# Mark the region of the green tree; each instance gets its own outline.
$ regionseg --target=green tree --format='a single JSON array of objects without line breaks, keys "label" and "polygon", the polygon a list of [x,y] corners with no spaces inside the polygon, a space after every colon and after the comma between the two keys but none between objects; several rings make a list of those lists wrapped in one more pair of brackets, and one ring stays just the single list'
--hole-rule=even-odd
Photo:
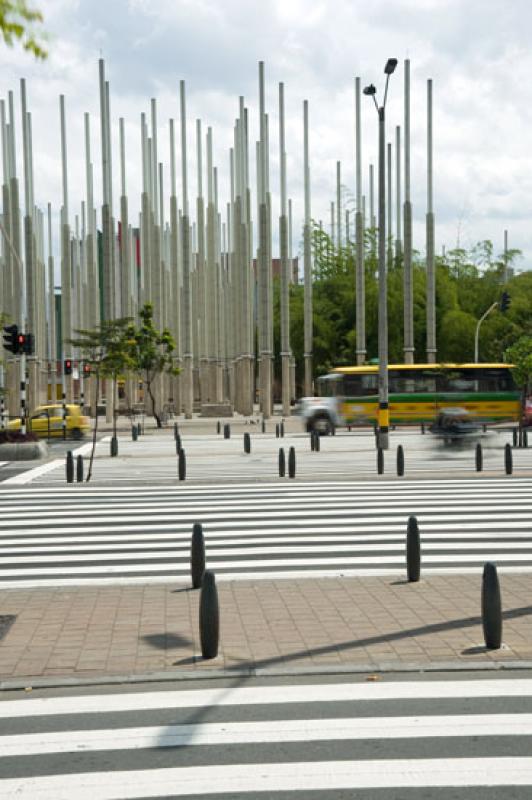
[{"label": "green tree", "polygon": [[521,389],[521,404],[520,427],[522,426],[524,415],[526,399],[530,392],[532,387],[532,335],[522,336],[511,346],[506,351],[505,356],[507,362],[514,365],[512,371],[515,383]]},{"label": "green tree", "polygon": [[[95,403],[95,422],[93,430],[92,447],[88,471],[86,481],[90,481],[92,470],[98,430],[98,405],[100,397],[101,383],[102,378],[111,378],[115,387],[117,377],[123,374],[133,367],[128,336],[131,324],[131,317],[101,322],[95,329],[78,329],[73,332],[77,335],[68,343],[77,348],[81,354],[84,361],[91,366],[91,374],[96,380]],[[113,402],[113,433],[116,437],[116,427],[117,413],[116,404]]]},{"label": "green tree", "polygon": [[40,24],[43,20],[42,12],[28,6],[27,0],[0,0],[0,31],[6,44],[11,47],[18,41],[25,50],[33,54],[35,58],[43,60],[47,58],[48,54],[43,45],[44,35],[40,29]]},{"label": "green tree", "polygon": [[128,351],[133,371],[138,374],[141,378],[151,403],[151,411],[156,421],[157,428],[162,428],[161,409],[156,408],[156,400],[153,390],[153,383],[157,377],[166,374],[176,376],[181,371],[175,367],[175,342],[169,330],[165,328],[160,332],[155,328],[153,320],[153,305],[147,302],[140,311],[140,323],[138,327],[130,325],[128,329]]}]

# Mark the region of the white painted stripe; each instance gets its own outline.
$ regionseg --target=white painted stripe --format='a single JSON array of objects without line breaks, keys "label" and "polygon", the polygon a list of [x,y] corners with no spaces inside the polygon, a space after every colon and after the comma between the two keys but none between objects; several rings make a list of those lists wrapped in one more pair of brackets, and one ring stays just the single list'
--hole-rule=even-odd
[{"label": "white painted stripe", "polygon": [[0,718],[24,718],[33,716],[86,714],[91,713],[102,714],[135,711],[177,708],[280,704],[421,699],[440,699],[506,697],[532,697],[532,679],[520,678],[500,679],[433,681],[397,681],[370,683],[365,681],[348,683],[302,684],[248,687],[229,687],[133,693],[94,694],[36,698],[25,695],[19,699],[0,701]]},{"label": "white painted stripe", "polygon": [[50,472],[62,464],[64,465],[64,460],[60,459],[56,459],[54,460],[25,471],[2,481],[2,484],[27,484],[37,477]]},{"label": "white painted stripe", "polygon": [[0,757],[31,756],[41,754],[141,749],[160,747],[323,741],[443,737],[532,736],[532,714],[481,714],[477,715],[451,715],[404,717],[370,717],[315,719],[286,719],[270,721],[204,723],[183,725],[170,725],[115,729],[64,731],[0,736]]},{"label": "white painted stripe", "polygon": [[[59,577],[50,579],[23,578],[3,583],[2,589],[43,588],[75,586],[90,586],[156,584],[168,584],[175,581],[180,584],[188,582],[189,574],[188,569],[173,569],[161,575],[127,576],[116,576],[80,577],[73,579]],[[292,570],[255,572],[252,570],[239,572],[217,573],[216,578],[218,582],[260,580],[314,578],[404,576],[404,568],[388,568],[356,568],[320,569]],[[481,567],[448,567],[443,566],[435,568],[424,567],[423,575],[481,575]],[[525,574],[532,573],[532,567],[520,565],[511,567],[498,566],[498,574]]]},{"label": "white painted stripe", "polygon": [[271,763],[261,764],[241,764],[141,770],[97,772],[12,779],[0,782],[3,798],[28,797],[34,800],[80,800],[108,800],[119,797],[125,799],[160,796],[177,796],[247,792],[267,792],[347,789],[352,791],[372,788],[518,786],[532,786],[532,758],[498,758],[410,759]]},{"label": "white painted stripe", "polygon": [[[320,490],[320,484],[314,481],[306,482],[289,483],[278,481],[267,481],[259,483],[217,483],[213,488],[186,484],[182,486],[152,489],[134,484],[127,487],[84,485],[82,489],[76,486],[57,488],[30,487],[18,490],[6,490],[5,495],[13,497],[29,494],[46,497],[53,495],[61,498],[68,487],[69,497],[77,494],[81,496],[92,495],[139,492],[145,495],[185,495],[192,494],[212,496],[217,495],[224,495],[230,492],[250,493],[276,491],[287,493],[306,491],[313,493]],[[405,480],[384,482],[350,481],[346,480],[327,483],[326,492],[336,489],[346,491],[367,493],[371,492],[379,496],[389,490],[401,496],[408,491],[451,491],[455,494],[463,494],[472,489],[479,491],[479,485],[488,485],[493,488],[505,489],[510,492],[532,486],[532,478],[512,476],[512,480],[480,476],[460,479],[444,478],[411,481]]]},{"label": "white painted stripe", "polygon": [[[15,558],[3,557],[11,552],[20,552],[20,548],[2,548],[2,573],[6,566],[52,563],[59,561],[66,564],[94,561],[101,563],[108,561],[124,561],[134,559],[147,559],[151,561],[180,558],[189,558],[190,542],[183,545],[176,544],[174,548],[166,550],[150,549],[150,545],[133,545],[125,544],[94,548],[91,553],[64,553],[73,549],[72,545],[54,549],[61,551],[57,554],[31,555],[20,555]],[[370,551],[376,555],[369,557],[375,564],[395,559],[377,555],[383,551],[404,556],[406,545],[385,544],[337,544],[288,546],[282,541],[278,540],[270,546],[224,547],[209,547],[209,561],[214,562],[218,559],[227,557],[271,555],[275,553],[286,555],[321,553],[366,553]],[[441,543],[423,542],[422,548],[424,553],[436,550],[446,550],[452,552],[454,558],[474,560],[486,557],[486,542],[463,542],[458,540],[453,543]],[[510,549],[520,549],[519,553],[503,555],[503,559],[520,560],[529,560],[532,556],[532,542],[518,544],[511,542],[491,542],[490,558],[494,558],[494,553]],[[474,554],[461,555],[464,549],[481,551],[478,555]],[[47,553],[49,548],[32,548],[31,552]],[[356,562],[369,563],[362,557],[357,557]],[[430,561],[448,557],[442,556],[430,557]],[[351,563],[349,559],[343,559],[344,563]],[[114,549],[111,554],[106,549]],[[291,559],[291,563],[298,562]]]},{"label": "white painted stripe", "polygon": [[[33,545],[28,552],[70,551],[88,547],[95,552],[113,549],[122,550],[138,550],[168,546],[175,541],[176,547],[171,553],[182,547],[183,543],[190,544],[191,532],[181,533],[159,533],[148,535],[144,533],[130,534],[129,528],[126,536],[107,535],[95,536],[76,536],[68,545],[64,544],[67,538],[46,535],[6,539],[1,536],[2,554],[19,553],[28,545]],[[280,536],[266,535],[262,529],[246,530],[246,536],[236,535],[231,539],[228,532],[206,530],[207,542],[214,540],[217,546],[244,545],[254,545],[259,540],[263,545],[306,544],[340,542],[365,542],[367,549],[371,549],[375,543],[405,542],[405,533],[389,534],[370,534],[349,528],[349,533],[345,533],[346,527],[334,527],[328,533],[333,535],[322,536],[318,534],[329,529],[325,527],[312,528],[317,532],[298,536],[289,534],[293,529],[274,528]],[[423,531],[423,546],[440,547],[444,549],[470,546],[468,542],[477,542],[482,539],[483,546],[487,547],[485,532],[462,535],[453,542],[437,545],[438,541],[453,538],[451,533],[432,533]],[[530,531],[502,531],[492,536],[493,540],[490,544],[499,548],[523,548],[523,540],[532,547]]]},{"label": "white painted stripe", "polygon": [[[416,516],[422,517],[425,524],[444,519],[466,527],[474,522],[489,520],[505,527],[509,524],[525,520],[529,524],[532,517],[532,511],[524,512],[515,512],[510,508],[492,512],[468,514],[464,515],[463,511],[434,513],[421,509],[415,509]],[[54,513],[42,512],[33,516],[30,510],[21,520],[19,515],[8,521],[3,517],[1,528],[18,529],[27,527],[29,521],[35,516],[45,524],[48,519],[57,520],[66,517],[73,523],[77,520],[84,521],[88,516],[101,524],[114,521],[118,517],[122,523],[144,523],[138,514],[129,514],[118,511],[110,514],[105,510],[82,514],[68,510],[58,510]],[[313,519],[346,517],[351,515],[353,526],[389,524],[394,518],[405,521],[405,512],[391,512],[386,515],[359,516],[355,509],[350,512],[346,510],[343,514],[317,508],[309,510]],[[148,519],[160,521],[173,521],[182,525],[186,523],[193,524],[200,517],[203,522],[217,523],[226,519],[227,513],[212,513],[205,508],[200,512],[191,513],[186,510],[176,511],[172,514],[161,514],[155,509],[145,511]],[[303,511],[287,509],[277,512],[259,509],[254,512],[245,509],[235,510],[235,524],[242,517],[255,517],[267,514],[267,521],[273,524],[273,520],[300,519]],[[226,527],[232,523],[226,522]]]},{"label": "white painted stripe", "polygon": [[[363,556],[336,558],[292,558],[241,560],[217,560],[215,553],[209,553],[210,568],[233,569],[284,567],[322,566],[363,565],[404,563],[404,557],[391,556]],[[163,564],[149,563],[107,565],[103,563],[111,557],[97,557],[98,564],[90,566],[73,565],[71,570],[81,575],[96,572],[102,574],[116,574],[159,571],[163,569],[173,571],[179,568],[177,561]],[[424,558],[424,565],[434,564],[483,562],[494,558],[494,550],[487,553],[467,554],[456,552],[446,555],[433,555]],[[530,562],[530,554],[512,554],[496,553],[497,562]],[[66,562],[65,566],[37,568],[34,570],[40,575],[65,575]],[[14,577],[28,574],[28,569],[20,568],[2,569],[2,577]],[[22,560],[14,563],[26,563]],[[149,560],[156,560],[155,556]]]}]

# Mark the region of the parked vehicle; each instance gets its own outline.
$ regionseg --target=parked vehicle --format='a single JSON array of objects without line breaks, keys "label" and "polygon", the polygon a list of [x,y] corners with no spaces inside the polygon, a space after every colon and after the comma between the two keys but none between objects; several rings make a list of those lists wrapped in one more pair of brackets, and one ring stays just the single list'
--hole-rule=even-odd
[{"label": "parked vehicle", "polygon": [[[59,404],[38,406],[29,417],[27,423],[27,429],[42,438],[57,438],[63,436],[63,406]],[[90,431],[90,421],[88,417],[83,415],[79,406],[71,404],[66,404],[66,436],[74,439],[82,439],[84,435]],[[21,419],[19,418],[8,423],[7,427],[8,431],[16,431],[21,429]]]}]

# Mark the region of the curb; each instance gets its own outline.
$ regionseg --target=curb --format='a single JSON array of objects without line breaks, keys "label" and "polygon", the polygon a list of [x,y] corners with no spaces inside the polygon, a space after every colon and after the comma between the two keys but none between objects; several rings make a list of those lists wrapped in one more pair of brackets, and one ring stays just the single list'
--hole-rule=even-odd
[{"label": "curb", "polygon": [[328,675],[394,673],[398,674],[448,672],[486,672],[521,671],[532,670],[532,661],[508,661],[488,662],[465,662],[458,661],[423,663],[386,662],[370,664],[362,664],[300,667],[242,668],[201,669],[195,670],[172,670],[134,674],[105,675],[89,677],[66,676],[62,677],[31,677],[0,681],[0,692],[15,690],[60,688],[181,681],[216,680],[238,677],[257,678]]}]

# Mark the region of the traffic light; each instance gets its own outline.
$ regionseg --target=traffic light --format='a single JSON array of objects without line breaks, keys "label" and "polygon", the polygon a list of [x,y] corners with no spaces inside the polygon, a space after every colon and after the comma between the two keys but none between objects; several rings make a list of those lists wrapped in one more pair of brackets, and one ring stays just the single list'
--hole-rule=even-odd
[{"label": "traffic light", "polygon": [[502,294],[500,302],[500,311],[502,312],[506,312],[509,308],[511,304],[511,298],[508,292],[504,291]]},{"label": "traffic light", "polygon": [[72,360],[67,358],[64,362],[64,374],[67,375],[71,375],[72,373]]},{"label": "traffic light", "polygon": [[85,377],[89,377],[91,372],[91,365],[88,363],[84,363],[83,368],[83,374]]},{"label": "traffic light", "polygon": [[35,344],[34,335],[30,333],[24,334],[23,352],[27,355],[34,355]]},{"label": "traffic light", "polygon": [[19,351],[19,340],[18,326],[15,324],[8,326],[4,326],[3,343],[4,348],[13,353],[13,354],[17,354]]}]

